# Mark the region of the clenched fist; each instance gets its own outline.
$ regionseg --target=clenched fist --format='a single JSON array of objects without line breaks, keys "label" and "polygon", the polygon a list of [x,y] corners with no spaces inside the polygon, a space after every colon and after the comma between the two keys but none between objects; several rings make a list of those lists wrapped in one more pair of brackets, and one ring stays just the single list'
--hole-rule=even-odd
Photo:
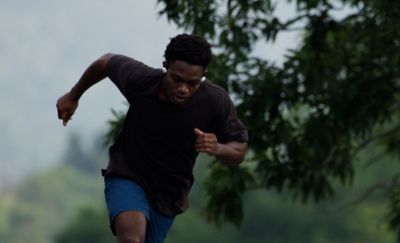
[{"label": "clenched fist", "polygon": [[219,144],[216,135],[212,133],[206,133],[195,127],[194,132],[196,136],[196,140],[195,145],[196,151],[200,152],[204,152],[210,155],[214,156],[218,155]]},{"label": "clenched fist", "polygon": [[56,105],[58,114],[58,118],[63,121],[63,125],[66,126],[69,120],[71,120],[74,113],[78,106],[78,100],[72,98],[71,93],[69,92],[59,98]]}]

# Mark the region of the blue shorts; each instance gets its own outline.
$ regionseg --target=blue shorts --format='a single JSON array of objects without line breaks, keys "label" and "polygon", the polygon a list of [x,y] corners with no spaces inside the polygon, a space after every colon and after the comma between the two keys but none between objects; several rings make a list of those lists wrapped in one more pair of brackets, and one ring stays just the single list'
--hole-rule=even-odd
[{"label": "blue shorts", "polygon": [[109,217],[110,226],[113,233],[115,235],[114,221],[119,214],[129,211],[138,211],[144,213],[147,220],[145,243],[162,243],[173,223],[175,217],[163,215],[150,204],[144,191],[141,187],[132,180],[116,177],[105,177],[105,196]]}]

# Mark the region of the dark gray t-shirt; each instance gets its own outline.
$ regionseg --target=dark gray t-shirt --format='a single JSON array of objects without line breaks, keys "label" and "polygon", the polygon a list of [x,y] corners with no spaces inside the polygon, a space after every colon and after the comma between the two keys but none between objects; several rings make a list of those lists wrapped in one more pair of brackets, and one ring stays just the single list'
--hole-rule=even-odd
[{"label": "dark gray t-shirt", "polygon": [[159,69],[155,69],[133,59],[121,55],[117,55],[111,58],[107,66],[107,75],[116,85],[128,101],[130,105],[122,131],[115,143],[109,148],[110,158],[108,166],[103,175],[108,176],[119,176],[132,179],[144,189],[152,205],[165,215],[176,215],[186,210],[188,206],[188,195],[194,180],[193,175],[193,167],[198,154],[195,150],[195,139],[194,128],[198,128],[203,131],[214,133],[221,144],[231,141],[246,142],[248,139],[247,130],[236,116],[235,108],[226,91],[207,80],[203,82],[197,92],[183,105],[178,105],[159,99],[159,88],[165,74]]}]

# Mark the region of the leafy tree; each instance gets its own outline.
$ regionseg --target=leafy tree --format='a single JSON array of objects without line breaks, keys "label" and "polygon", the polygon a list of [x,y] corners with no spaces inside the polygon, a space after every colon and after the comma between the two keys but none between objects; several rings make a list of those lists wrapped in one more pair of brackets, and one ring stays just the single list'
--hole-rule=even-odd
[{"label": "leafy tree", "polygon": [[[399,155],[400,139],[399,100],[400,44],[400,2],[385,0],[288,0],[288,4],[295,4],[297,8],[295,16],[287,20],[276,14],[277,0],[192,0],[188,1],[174,0],[157,0],[162,9],[158,12],[186,31],[205,36],[214,45],[215,57],[209,69],[209,78],[226,88],[235,98],[239,115],[248,127],[250,136],[250,152],[246,162],[238,167],[226,167],[214,162],[205,185],[207,189],[207,217],[218,224],[225,221],[240,225],[243,217],[242,208],[242,194],[248,190],[263,189],[291,193],[294,198],[306,202],[310,200],[320,201],[334,197],[334,184],[350,185],[355,172],[354,164],[359,158],[359,152],[373,144],[381,144],[385,150],[381,153],[391,153],[395,156]],[[299,31],[298,48],[289,50],[284,63],[279,65],[269,62],[267,55],[254,53],[255,46],[275,41],[277,35],[286,31]],[[384,188],[389,200],[388,221],[393,229],[400,235],[400,197],[398,192],[399,176],[394,176],[377,188]],[[374,160],[381,160],[379,155]]]},{"label": "leafy tree", "polygon": [[[125,113],[120,111],[117,111],[114,109],[111,110],[113,117],[111,120],[107,121],[108,124],[110,129],[108,131],[104,136],[103,145],[106,146],[115,142],[117,137],[122,130],[123,126],[123,123],[125,119]],[[125,104],[128,105],[128,103]]]}]

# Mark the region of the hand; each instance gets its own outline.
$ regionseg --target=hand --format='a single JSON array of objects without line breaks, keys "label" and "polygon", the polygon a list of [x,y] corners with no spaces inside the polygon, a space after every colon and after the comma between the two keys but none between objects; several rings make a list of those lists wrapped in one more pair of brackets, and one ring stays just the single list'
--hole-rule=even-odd
[{"label": "hand", "polygon": [[63,125],[66,126],[68,122],[68,121],[72,119],[72,116],[77,108],[78,104],[78,100],[72,98],[72,96],[70,92],[67,93],[59,98],[56,105],[58,113],[58,118],[63,121]]},{"label": "hand", "polygon": [[194,130],[196,137],[195,147],[197,152],[205,152],[208,154],[212,156],[216,156],[218,153],[219,144],[216,135],[212,133],[205,133],[196,127]]}]

